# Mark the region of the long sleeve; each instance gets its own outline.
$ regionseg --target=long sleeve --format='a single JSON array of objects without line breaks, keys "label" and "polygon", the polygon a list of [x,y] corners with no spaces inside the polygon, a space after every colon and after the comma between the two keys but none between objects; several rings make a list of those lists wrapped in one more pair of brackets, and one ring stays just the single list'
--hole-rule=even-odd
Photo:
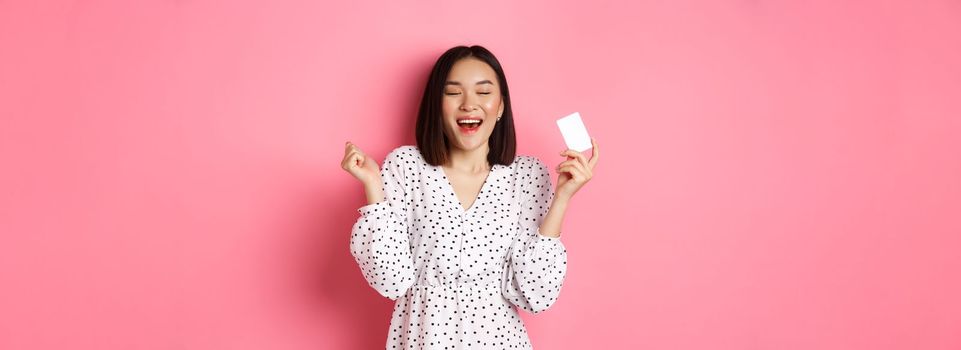
[{"label": "long sleeve", "polygon": [[540,234],[539,229],[553,199],[553,191],[550,174],[546,166],[538,159],[532,157],[531,174],[520,179],[526,183],[522,193],[521,212],[516,226],[517,234],[509,250],[507,265],[502,278],[502,293],[506,299],[516,306],[535,314],[547,309],[556,301],[566,274],[567,258],[566,250],[559,238],[550,237]]},{"label": "long sleeve", "polygon": [[395,300],[406,292],[414,281],[414,270],[411,251],[408,220],[408,210],[411,203],[411,196],[408,184],[404,176],[404,161],[399,149],[390,153],[385,160],[380,173],[383,181],[386,200],[362,206],[358,210],[360,216],[352,228],[350,243],[350,250],[369,285],[387,298]]}]

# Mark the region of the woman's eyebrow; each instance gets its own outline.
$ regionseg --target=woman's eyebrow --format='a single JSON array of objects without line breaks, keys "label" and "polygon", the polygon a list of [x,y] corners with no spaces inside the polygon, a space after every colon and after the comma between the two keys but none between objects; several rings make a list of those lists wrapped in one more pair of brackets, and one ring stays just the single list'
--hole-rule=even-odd
[{"label": "woman's eyebrow", "polygon": [[[479,81],[474,85],[489,84],[493,85],[492,81],[488,80],[481,80],[483,81]],[[455,85],[460,86],[461,84],[460,82],[456,81],[446,81],[445,86],[450,85]]]}]

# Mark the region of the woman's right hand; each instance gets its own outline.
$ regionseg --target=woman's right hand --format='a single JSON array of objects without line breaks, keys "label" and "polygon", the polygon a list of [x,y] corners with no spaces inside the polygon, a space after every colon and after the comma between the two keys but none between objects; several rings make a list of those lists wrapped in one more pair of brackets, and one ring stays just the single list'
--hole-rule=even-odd
[{"label": "woman's right hand", "polygon": [[362,182],[366,193],[368,204],[372,204],[382,202],[385,197],[379,166],[373,158],[365,154],[355,145],[348,141],[345,147],[345,155],[341,165],[343,169]]},{"label": "woman's right hand", "polygon": [[345,148],[345,155],[342,162],[342,168],[363,183],[368,190],[371,186],[381,187],[382,185],[379,166],[373,158],[365,154],[360,148],[348,141]]}]

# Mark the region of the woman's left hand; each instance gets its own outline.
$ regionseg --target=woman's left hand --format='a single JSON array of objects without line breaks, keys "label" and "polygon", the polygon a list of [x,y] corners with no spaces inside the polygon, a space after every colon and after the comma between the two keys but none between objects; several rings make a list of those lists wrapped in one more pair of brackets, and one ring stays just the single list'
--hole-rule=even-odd
[{"label": "woman's left hand", "polygon": [[569,149],[559,153],[563,156],[567,156],[567,160],[561,163],[557,167],[558,174],[557,188],[555,191],[556,196],[563,196],[569,199],[585,184],[593,177],[593,170],[597,162],[599,154],[598,146],[595,139],[591,138],[593,149],[592,159],[588,160],[582,153]]}]

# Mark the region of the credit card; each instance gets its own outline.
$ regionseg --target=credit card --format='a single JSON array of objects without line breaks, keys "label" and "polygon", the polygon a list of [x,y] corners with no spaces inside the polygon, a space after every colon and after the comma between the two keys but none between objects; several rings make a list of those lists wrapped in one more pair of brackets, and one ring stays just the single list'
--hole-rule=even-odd
[{"label": "credit card", "polygon": [[568,148],[580,152],[593,148],[593,146],[589,135],[578,112],[575,112],[567,116],[557,120],[557,124]]}]

